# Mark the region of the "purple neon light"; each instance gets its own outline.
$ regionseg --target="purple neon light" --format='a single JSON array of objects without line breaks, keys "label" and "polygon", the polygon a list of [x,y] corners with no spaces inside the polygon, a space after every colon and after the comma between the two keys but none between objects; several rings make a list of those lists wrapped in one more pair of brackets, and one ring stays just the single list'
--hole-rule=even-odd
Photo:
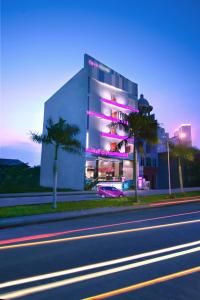
[{"label": "purple neon light", "polygon": [[91,111],[87,111],[87,114],[93,116],[103,119],[112,121],[113,122],[121,122],[125,124],[129,124],[127,123],[129,122],[121,120],[117,118],[112,118],[114,117],[107,116],[103,114],[98,113]]},{"label": "purple neon light", "polygon": [[97,155],[108,156],[121,157],[128,158],[128,153],[113,152],[99,149],[90,148],[86,148],[85,152],[95,154]]},{"label": "purple neon light", "polygon": [[103,102],[110,104],[114,106],[115,106],[129,110],[133,112],[139,112],[139,110],[130,106],[118,103],[112,100],[104,99],[106,98],[103,98],[99,99]]},{"label": "purple neon light", "polygon": [[128,136],[123,136],[115,134],[105,133],[106,132],[101,132],[100,135],[104,137],[106,137],[118,139],[122,140],[125,139],[129,139],[127,140],[131,141],[134,139],[132,138],[128,138]]}]

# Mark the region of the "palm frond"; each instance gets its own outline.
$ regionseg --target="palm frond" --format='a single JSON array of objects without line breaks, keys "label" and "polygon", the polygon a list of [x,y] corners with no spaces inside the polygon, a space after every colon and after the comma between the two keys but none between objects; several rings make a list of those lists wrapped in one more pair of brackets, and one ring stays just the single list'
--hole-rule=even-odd
[{"label": "palm frond", "polygon": [[38,143],[53,144],[57,146],[55,147],[60,147],[64,150],[69,152],[73,152],[72,151],[77,153],[82,151],[82,147],[80,142],[79,140],[75,138],[80,132],[79,126],[68,124],[63,118],[59,117],[58,122],[55,123],[52,119],[53,118],[49,118],[46,123],[46,134],[41,134],[41,135],[34,133],[31,132],[31,137],[33,141]]},{"label": "palm frond", "polygon": [[175,157],[179,157],[186,160],[191,161],[193,161],[194,160],[195,152],[196,149],[193,147],[189,147],[183,144],[178,144],[176,145],[172,143],[169,144],[170,148],[170,153]]},{"label": "palm frond", "polygon": [[47,135],[40,134],[34,133],[30,131],[30,136],[32,141],[40,144],[41,143],[49,144],[50,142]]}]

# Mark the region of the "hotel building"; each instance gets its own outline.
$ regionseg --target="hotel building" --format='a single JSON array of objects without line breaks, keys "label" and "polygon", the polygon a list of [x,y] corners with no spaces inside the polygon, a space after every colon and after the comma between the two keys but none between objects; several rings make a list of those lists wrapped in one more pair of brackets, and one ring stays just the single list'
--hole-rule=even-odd
[{"label": "hotel building", "polygon": [[[122,119],[122,113],[138,112],[138,85],[117,72],[98,61],[85,53],[83,68],[51,97],[45,103],[43,132],[45,133],[45,125],[48,118],[51,117],[55,123],[60,116],[70,124],[76,124],[81,130],[79,138],[86,151],[81,155],[72,154],[59,150],[58,161],[58,188],[84,189],[85,180],[114,181],[128,180],[133,178],[133,141],[129,140],[128,144],[119,151],[116,146],[125,136],[125,132],[114,124]],[[42,186],[52,186],[53,171],[53,147],[50,145],[42,145],[41,170],[41,176],[40,180]]]}]

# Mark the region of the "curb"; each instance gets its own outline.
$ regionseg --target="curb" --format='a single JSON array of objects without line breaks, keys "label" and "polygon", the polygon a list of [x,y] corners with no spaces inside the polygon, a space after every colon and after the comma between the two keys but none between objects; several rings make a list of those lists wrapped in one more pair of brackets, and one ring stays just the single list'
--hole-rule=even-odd
[{"label": "curb", "polygon": [[189,197],[187,198],[179,198],[176,201],[173,199],[167,202],[165,201],[132,207],[133,206],[128,206],[124,208],[120,207],[109,207],[96,209],[92,209],[80,211],[62,212],[54,214],[45,214],[28,216],[11,218],[5,218],[0,221],[0,229],[22,226],[45,223],[61,221],[68,220],[98,216],[111,214],[115,214],[119,213],[124,212],[138,211],[146,209],[152,209],[170,206],[188,204],[198,202],[200,202],[200,198],[196,197],[196,198]]}]

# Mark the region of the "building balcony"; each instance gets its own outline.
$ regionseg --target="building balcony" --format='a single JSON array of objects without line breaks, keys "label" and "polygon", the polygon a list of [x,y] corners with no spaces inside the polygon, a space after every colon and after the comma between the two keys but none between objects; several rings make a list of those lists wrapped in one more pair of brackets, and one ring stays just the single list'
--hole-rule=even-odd
[{"label": "building balcony", "polygon": [[122,136],[117,134],[102,132],[100,134],[102,137],[114,139],[122,140],[126,139],[130,141],[133,141],[133,138],[128,138],[128,136]]},{"label": "building balcony", "polygon": [[91,111],[87,111],[87,114],[91,116],[97,117],[97,118],[106,120],[118,123],[120,122],[125,124],[129,124],[128,123],[127,121],[120,120],[119,118],[115,118],[110,116],[103,115],[105,114],[98,113]]},{"label": "building balcony", "polygon": [[139,110],[130,106],[119,103],[114,100],[109,100],[104,98],[100,98],[100,101],[108,104],[115,107],[116,108],[118,108],[126,110],[133,112],[139,112]]},{"label": "building balcony", "polygon": [[120,152],[112,151],[108,151],[100,149],[90,148],[86,148],[85,152],[88,153],[100,156],[108,156],[122,158],[127,158],[129,157],[129,153]]}]

